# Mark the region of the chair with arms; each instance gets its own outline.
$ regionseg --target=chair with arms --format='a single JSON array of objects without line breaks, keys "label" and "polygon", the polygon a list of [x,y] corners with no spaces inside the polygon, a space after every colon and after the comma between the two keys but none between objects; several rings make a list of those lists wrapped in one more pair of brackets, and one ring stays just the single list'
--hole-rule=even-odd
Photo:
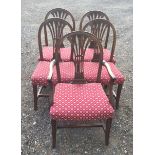
[{"label": "chair with arms", "polygon": [[[62,37],[59,41],[56,50],[56,62],[55,66],[57,73],[58,82],[55,86],[53,93],[53,100],[51,106],[50,111],[52,130],[52,145],[54,149],[56,145],[56,132],[57,128],[70,127],[103,127],[103,120],[105,121],[105,125],[104,129],[105,133],[105,144],[108,145],[109,143],[109,137],[112,120],[113,115],[114,111],[113,107],[111,103],[113,82],[114,82],[115,78],[108,64],[106,65],[108,73],[110,77],[109,88],[109,96],[107,97],[100,82],[101,77],[102,67],[105,65],[102,60],[103,50],[102,46],[99,40],[93,35],[87,32],[78,31],[72,32]],[[72,46],[73,54],[74,75],[70,83],[63,83],[60,69],[61,69],[59,58],[59,54],[61,46],[61,44],[66,38]],[[95,42],[100,58],[96,64],[98,63],[98,69],[96,73],[96,80],[92,83],[88,83],[88,82],[85,76],[85,70],[84,65],[85,67],[84,57],[86,49],[90,46],[91,40]],[[71,123],[72,121],[77,122],[75,126],[58,126],[59,121],[69,122]],[[94,125],[83,125],[83,122],[88,122],[91,121],[100,122],[100,124]],[[67,62],[62,62],[65,63]],[[52,76],[51,79],[52,81]]]},{"label": "chair with arms", "polygon": [[[116,84],[118,85],[117,92],[118,93],[113,92],[114,95],[116,100],[116,107],[117,109],[119,105],[119,101],[123,84],[125,79],[124,78],[124,77],[117,67],[111,62],[106,62],[104,59],[102,63],[103,63],[101,75],[101,80],[100,82],[105,86],[107,86],[108,85],[110,81],[110,77],[107,70],[107,65],[109,65],[116,78],[115,83]],[[98,63],[94,62],[96,61],[98,62],[100,58],[100,51],[96,50],[96,44],[94,50],[95,50],[95,54],[91,61],[85,61],[85,56],[89,46],[88,45],[87,48],[84,54],[84,66],[85,72],[84,72],[86,80],[90,83],[92,83],[96,81],[96,76],[98,69]],[[97,19],[87,23],[84,30],[90,25],[90,26],[94,25],[95,29],[96,27],[99,35],[100,34],[102,36],[106,36],[106,33],[107,29],[111,29],[112,33],[113,31],[112,40],[112,47],[111,51],[113,51],[115,50],[116,38],[116,34],[114,26],[108,21],[106,20],[101,19]],[[61,77],[61,81],[64,82],[69,82],[73,80],[74,79],[74,75],[75,69],[73,60],[69,62],[59,62]],[[54,68],[53,72],[52,81],[54,84],[58,83],[57,73],[56,72],[56,68]],[[103,58],[105,53],[105,52],[103,49]],[[74,59],[72,56],[72,60]],[[71,55],[74,56],[74,55],[75,54]]]}]

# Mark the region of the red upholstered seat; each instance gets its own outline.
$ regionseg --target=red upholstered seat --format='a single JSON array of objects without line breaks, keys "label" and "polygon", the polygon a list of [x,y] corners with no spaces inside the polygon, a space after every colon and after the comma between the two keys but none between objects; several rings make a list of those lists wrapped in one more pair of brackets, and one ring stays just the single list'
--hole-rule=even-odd
[{"label": "red upholstered seat", "polygon": [[111,118],[114,111],[114,110],[109,101],[101,85],[102,84],[97,83],[81,84],[72,84],[60,83],[56,85],[55,90],[53,104],[51,107],[50,112],[52,119],[57,120],[99,120]]},{"label": "red upholstered seat", "polygon": [[[37,65],[31,77],[32,83],[34,85],[48,85],[47,77],[48,77],[49,72],[49,68],[50,62],[46,61],[40,61]],[[60,65],[61,79],[62,82],[70,82],[74,79],[74,75],[75,71],[74,64],[73,62],[60,62],[59,65]],[[84,62],[84,75],[87,81],[90,82],[95,82],[98,70],[98,63],[92,62]],[[122,74],[113,63],[108,62],[116,78],[116,79],[115,83],[119,84],[123,84],[124,80],[125,80],[123,75]],[[101,80],[102,83],[104,84],[108,84],[110,80],[110,77],[105,67],[102,67]],[[54,67],[53,75],[52,77],[52,81],[55,85],[58,82],[56,70],[56,67]]]},{"label": "red upholstered seat", "polygon": [[[46,61],[51,61],[51,60],[53,56],[53,47],[48,46],[44,46],[43,49],[43,60]],[[72,48],[61,48],[61,51],[60,52],[62,61],[70,61],[71,49]]]},{"label": "red upholstered seat", "polygon": [[47,77],[48,77],[49,72],[49,68],[50,62],[46,61],[40,61],[37,65],[31,77],[32,84],[34,85],[38,85],[42,86],[46,85],[44,86],[48,85]]},{"label": "red upholstered seat", "polygon": [[[75,69],[74,64],[73,62],[60,62],[59,64],[60,68],[61,80],[63,82],[71,82],[74,78]],[[56,69],[55,65],[54,68],[52,79],[52,81],[55,85],[58,81]]]},{"label": "red upholstered seat", "polygon": [[[84,61],[91,61],[93,57],[93,54],[94,50],[90,48],[86,50],[84,59],[86,60]],[[103,49],[104,52],[103,59],[104,60],[108,62],[110,61],[110,58],[111,54],[110,50],[106,49]],[[112,61],[114,64],[115,62],[114,57]]]},{"label": "red upholstered seat", "polygon": [[[96,80],[97,76],[97,75],[99,64],[94,62],[85,62],[84,65],[84,75],[86,78],[88,82],[94,82]],[[115,83],[119,84],[123,84],[123,83],[125,79],[123,75],[116,66],[117,65],[112,64],[114,63],[108,62],[108,64],[109,64],[112,71],[116,78]],[[110,77],[108,72],[106,68],[106,67],[103,66],[102,68],[101,77],[101,83],[106,84],[108,84],[110,81]]]},{"label": "red upholstered seat", "polygon": [[[43,60],[46,61],[51,61],[51,59],[53,55],[53,48],[49,46],[44,46],[43,49]],[[61,52],[59,53],[61,53],[61,57],[62,61],[70,61],[71,52],[71,48],[61,48]],[[93,57],[93,54],[94,50],[90,48],[86,50],[84,59],[86,60],[84,61],[91,61]],[[104,53],[103,60],[104,60],[108,62],[110,61],[110,57],[111,53],[110,52],[108,49],[104,49]],[[113,58],[113,62],[115,63],[115,61]]]},{"label": "red upholstered seat", "polygon": [[[84,62],[84,75],[85,79],[89,82],[96,82],[98,69],[99,64],[94,62]],[[74,66],[73,62],[61,62],[60,64],[61,80],[63,82],[70,82],[74,77]],[[111,69],[114,74],[116,78],[116,79],[115,83],[119,84],[123,84],[123,83],[125,79],[121,72],[119,70],[113,63],[109,62],[107,63],[110,65]],[[102,69],[101,78],[101,82],[104,84],[108,84],[110,81],[110,77],[106,68],[103,65]],[[57,79],[56,69],[54,69],[53,76],[53,78],[52,79],[55,84],[58,82]]]}]

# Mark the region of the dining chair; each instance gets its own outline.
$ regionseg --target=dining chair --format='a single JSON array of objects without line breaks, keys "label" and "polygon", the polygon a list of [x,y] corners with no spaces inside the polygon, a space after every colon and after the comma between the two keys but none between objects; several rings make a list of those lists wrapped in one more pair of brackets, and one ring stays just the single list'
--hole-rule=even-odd
[{"label": "dining chair", "polygon": [[[113,82],[115,81],[115,77],[110,68],[110,66],[104,64],[102,58],[103,53],[103,49],[101,44],[99,40],[92,34],[87,32],[77,31],[76,32],[72,32],[64,36],[57,42],[56,51],[56,65],[55,63],[57,74],[58,82],[55,86],[54,90],[52,93],[53,99],[51,105],[50,111],[52,130],[52,147],[55,148],[56,146],[56,132],[58,128],[63,128],[94,127],[102,127],[105,132],[105,144],[108,145],[109,143],[110,130],[114,111],[112,104],[112,92]],[[69,83],[63,83],[60,68],[61,70],[60,64],[63,63],[59,61],[59,55],[61,44],[66,38],[72,45],[73,54],[74,74],[72,81]],[[96,80],[92,83],[88,83],[88,82],[85,76],[84,59],[85,52],[89,45],[91,41],[94,41],[98,50],[100,57],[99,61],[95,63],[98,64],[98,70],[96,73]],[[109,88],[109,96],[107,96],[103,89],[101,82],[100,83],[102,68],[105,65],[108,73],[110,77],[110,81],[108,86]],[[66,125],[60,126],[58,121],[62,121],[65,123],[71,123],[71,125]],[[93,121],[98,123],[96,124],[89,124]],[[76,124],[72,125],[72,122],[76,122]],[[51,79],[52,81],[52,76]],[[105,122],[105,127],[104,125]]]}]

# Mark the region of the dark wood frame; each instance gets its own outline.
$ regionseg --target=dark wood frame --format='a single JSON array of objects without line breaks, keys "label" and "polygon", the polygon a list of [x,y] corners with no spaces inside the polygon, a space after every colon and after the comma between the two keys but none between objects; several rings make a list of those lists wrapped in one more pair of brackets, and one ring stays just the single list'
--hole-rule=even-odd
[{"label": "dark wood frame", "polygon": [[[58,18],[52,18],[48,19],[41,24],[39,28],[38,35],[38,43],[40,56],[40,60],[44,60],[43,59],[42,47],[44,46],[42,43],[41,33],[43,28],[48,27],[50,30],[53,42],[53,48],[54,50],[57,40],[59,39],[64,35],[63,32],[64,27],[68,26],[68,27],[71,31],[72,32],[74,30],[72,26],[66,21],[62,19]],[[55,24],[51,26],[53,27],[51,27],[49,26],[49,22],[51,24]],[[59,25],[58,27],[58,23],[60,23]],[[54,54],[53,57],[54,59]]]},{"label": "dark wood frame", "polygon": [[[53,43],[53,51],[56,51],[55,50],[57,41],[63,36],[63,31],[66,26],[70,29],[70,32],[74,31],[73,30],[72,26],[66,21],[62,19],[58,18],[52,18],[48,19],[41,24],[39,28],[38,35],[38,42],[39,50],[41,58],[43,58],[42,47],[43,47],[42,43],[42,39],[41,37],[42,31],[45,26],[49,28],[50,30]],[[37,102],[39,97],[49,97],[49,94],[43,94],[41,93],[44,88],[46,88],[46,86],[41,86],[38,91],[38,85],[33,85],[33,89],[34,103],[34,110],[35,110],[39,109],[37,107]],[[52,60],[51,59],[51,63],[52,63],[55,57],[55,52],[54,52]],[[47,79],[48,81],[48,76]]]},{"label": "dark wood frame", "polygon": [[[90,21],[97,19],[102,19],[109,20],[109,18],[104,12],[100,11],[90,11],[86,13],[86,15],[85,13],[81,19],[79,29],[80,30],[82,31],[84,26],[83,23],[85,20],[86,19],[90,20],[86,23],[85,24],[85,25]],[[105,45],[104,48],[107,48],[107,45],[109,33],[107,31],[107,40]],[[94,48],[95,46],[95,45],[92,41],[89,47],[90,48]]]},{"label": "dark wood frame", "polygon": [[52,139],[52,148],[54,149],[56,146],[56,135],[57,129],[70,128],[85,128],[92,127],[90,128],[95,127],[99,127],[103,128],[103,130],[105,134],[105,145],[107,146],[109,145],[110,131],[112,123],[112,118],[110,118],[106,120],[105,125],[105,126],[102,124],[87,124],[89,125],[85,124],[69,125],[58,126],[57,123],[57,121],[52,119],[51,118],[52,133],[51,131]]},{"label": "dark wood frame", "polygon": [[[107,48],[107,44],[108,44],[110,29],[112,32],[112,36],[113,34],[112,38],[113,38],[112,42],[111,53],[110,62],[112,62],[114,54],[116,43],[116,32],[115,28],[111,22],[107,20],[103,19],[95,19],[90,21],[86,24],[85,24],[82,30],[85,31],[87,31],[88,27],[89,29],[90,27],[91,31],[90,33],[94,34],[100,41],[101,42],[103,47],[106,48]],[[105,41],[103,45],[103,40],[104,36],[106,36],[106,40]],[[95,43],[94,46],[93,48],[95,48]]]},{"label": "dark wood frame", "polygon": [[84,21],[86,18],[90,21],[96,19],[104,19],[109,20],[109,18],[106,14],[101,11],[90,11],[86,13],[85,13],[81,19],[80,22],[79,30],[83,30],[83,25],[82,25]]},{"label": "dark wood frame", "polygon": [[[77,31],[76,32],[72,32],[62,37],[57,43],[58,43],[56,49],[56,55],[59,55],[61,44],[66,37],[70,42],[72,46],[72,49],[74,53],[74,57],[73,59],[75,67],[75,73],[74,80],[70,83],[75,84],[83,84],[87,83],[87,82],[84,77],[84,72],[83,65],[81,65],[84,61],[84,55],[85,51],[88,47],[92,40],[93,41],[94,41],[96,45],[96,47],[100,52],[100,59],[98,60],[99,66],[98,72],[97,76],[96,81],[98,84],[100,82],[102,66],[104,65],[106,67],[111,78],[111,82],[109,84],[109,99],[111,104],[112,102],[112,91],[113,85],[115,78],[110,68],[107,63],[102,60],[103,56],[103,50],[102,46],[100,42],[94,35],[87,32]],[[52,147],[55,148],[56,146],[56,134],[57,128],[67,128],[90,127],[101,127],[103,128],[105,132],[105,144],[108,145],[109,143],[110,127],[111,129],[112,118],[106,119],[106,124],[105,122],[106,128],[104,129],[103,124],[91,125],[82,125],[62,126],[57,126],[57,120],[55,120],[51,118],[52,132]],[[60,62],[58,57],[56,57],[56,65],[58,81],[61,83],[61,77],[59,63]],[[53,97],[54,95],[54,90],[53,92]]]},{"label": "dark wood frame", "polygon": [[[60,18],[64,20],[66,20],[67,17],[71,17],[70,18],[72,22],[72,24],[70,22],[70,26],[71,24],[72,26],[73,32],[75,29],[75,20],[72,14],[67,10],[60,8],[56,8],[51,10],[46,14],[44,21],[48,19],[50,15],[51,16],[54,16],[51,18]],[[48,40],[46,26],[44,26],[44,30],[45,40],[45,46],[48,46]],[[63,49],[64,45],[63,42],[61,46]]]}]

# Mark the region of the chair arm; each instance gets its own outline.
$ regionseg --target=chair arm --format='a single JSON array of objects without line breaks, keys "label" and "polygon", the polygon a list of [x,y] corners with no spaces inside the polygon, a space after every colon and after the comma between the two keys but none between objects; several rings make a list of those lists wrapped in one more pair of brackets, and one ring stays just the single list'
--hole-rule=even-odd
[{"label": "chair arm", "polygon": [[54,58],[50,63],[49,72],[47,80],[50,81],[53,73],[53,69],[56,62],[56,60]]},{"label": "chair arm", "polygon": [[116,79],[116,78],[111,69],[109,64],[104,60],[102,62],[102,66],[103,64],[106,68],[112,80],[115,81]]}]

